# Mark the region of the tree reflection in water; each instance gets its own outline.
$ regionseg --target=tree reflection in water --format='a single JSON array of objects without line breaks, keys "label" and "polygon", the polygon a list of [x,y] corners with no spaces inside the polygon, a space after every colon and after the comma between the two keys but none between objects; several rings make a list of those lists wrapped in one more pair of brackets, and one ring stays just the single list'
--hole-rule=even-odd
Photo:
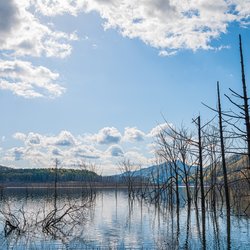
[{"label": "tree reflection in water", "polygon": [[95,194],[79,189],[66,190],[58,188],[56,208],[54,204],[54,197],[53,190],[42,189],[25,191],[21,190],[5,190],[1,202],[0,249],[116,249],[222,249],[239,248],[247,249],[250,245],[249,219],[242,217],[232,216],[232,225],[230,239],[231,245],[228,245],[227,238],[226,217],[217,209],[210,209],[206,214],[206,246],[202,245],[201,212],[200,207],[189,206],[181,202],[179,210],[179,220],[174,209],[170,209],[168,203],[160,202],[155,203],[148,199],[136,197],[130,198],[124,190],[96,190]]}]

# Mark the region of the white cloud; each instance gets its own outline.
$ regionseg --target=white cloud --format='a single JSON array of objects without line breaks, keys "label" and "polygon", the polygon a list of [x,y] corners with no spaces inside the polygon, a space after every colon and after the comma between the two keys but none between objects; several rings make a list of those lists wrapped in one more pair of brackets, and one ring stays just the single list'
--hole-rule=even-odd
[{"label": "white cloud", "polygon": [[53,147],[53,146],[49,148],[50,155],[52,155],[56,157],[61,157],[63,154],[62,150],[61,150],[57,147]]},{"label": "white cloud", "polygon": [[13,31],[13,29],[17,27],[19,22],[20,22],[19,11],[13,0],[7,0],[9,1],[1,0],[0,1],[0,18],[1,16],[0,23],[0,33],[1,37]]},{"label": "white cloud", "polygon": [[107,150],[107,154],[111,156],[112,157],[120,157],[124,155],[124,153],[122,147],[118,145],[114,145],[110,146]]},{"label": "white cloud", "polygon": [[23,133],[18,132],[14,134],[13,137],[13,138],[17,140],[26,141],[24,140],[28,137]]},{"label": "white cloud", "polygon": [[89,138],[95,141],[100,144],[115,144],[119,142],[121,140],[122,136],[121,134],[116,128],[112,127],[103,127],[98,133],[91,136]]},{"label": "white cloud", "polygon": [[170,124],[166,123],[161,123],[163,124],[160,124],[155,127],[149,132],[147,136],[152,138],[158,136],[162,131],[167,130],[173,125],[169,123]]},{"label": "white cloud", "polygon": [[[26,134],[24,133],[18,132],[13,135],[14,139],[21,141],[22,144],[18,147],[13,146],[12,148],[2,151],[1,154],[3,160],[8,161],[7,166],[14,163],[20,166],[31,167],[51,167],[55,159],[59,159],[62,167],[78,167],[85,161],[101,166],[103,170],[102,174],[108,174],[117,173],[117,164],[123,159],[127,159],[139,166],[146,167],[154,164],[154,159],[157,148],[157,142],[154,137],[159,134],[162,129],[166,129],[173,125],[165,123],[162,123],[151,129],[151,131],[147,134],[135,127],[129,127],[125,128],[125,132],[123,139],[120,132],[115,127],[106,127],[93,134],[84,136],[74,135],[70,132],[65,130],[57,134],[51,135],[42,134],[31,132]],[[130,143],[124,140],[125,135]]]},{"label": "white cloud", "polygon": [[125,131],[123,139],[125,141],[138,141],[136,142],[140,141],[143,141],[145,136],[145,133],[135,127],[127,127],[126,126]]},{"label": "white cloud", "polygon": [[[0,0],[0,52],[12,58],[18,58],[26,56],[37,57],[43,56],[64,58],[70,55],[72,50],[72,41],[78,40],[76,32],[67,33],[57,30],[53,25],[53,16],[68,14],[76,16],[81,12],[87,13],[93,11],[97,12],[104,21],[104,29],[114,28],[124,36],[131,38],[138,38],[147,44],[158,49],[160,56],[171,56],[183,49],[189,49],[194,51],[198,49],[211,49],[220,50],[229,47],[221,44],[216,47],[211,46],[211,42],[222,34],[227,32],[229,24],[235,21],[242,25],[249,26],[250,16],[250,0],[185,0],[181,1],[173,0],[90,0]],[[26,57],[26,61],[20,60],[1,62],[1,66],[22,67],[22,74],[17,74],[15,67],[11,72],[1,69],[0,88],[11,90],[14,94],[28,98],[43,97],[58,97],[66,90],[55,82],[60,76],[45,67],[32,65]],[[51,26],[43,16],[51,16]],[[34,75],[39,75],[36,81]]]},{"label": "white cloud", "polygon": [[248,18],[250,15],[250,1],[248,0],[229,0],[228,2],[235,8],[235,12],[237,12],[239,16],[239,17],[243,17]]},{"label": "white cloud", "polygon": [[25,148],[23,147],[15,147],[13,148],[12,148],[6,152],[4,159],[8,161],[18,161],[22,160],[24,155],[25,155]]},{"label": "white cloud", "polygon": [[28,149],[27,147],[23,157],[24,159],[24,160],[28,161],[37,166],[50,167],[52,163],[54,158],[53,155],[48,156],[48,152],[45,152],[43,151],[39,148],[29,147]]},{"label": "white cloud", "polygon": [[181,0],[140,0],[136,1],[132,0],[52,0],[32,0],[31,3],[34,8],[43,15],[50,16],[62,15],[66,13],[76,16],[81,12],[88,12],[93,11],[98,12],[104,20],[104,29],[115,28],[124,36],[131,38],[139,38],[145,43],[153,47],[160,49],[159,56],[165,56],[174,55],[180,49],[189,49],[193,50],[202,49],[214,49],[211,45],[211,41],[218,38],[222,33],[226,33],[229,23],[236,21],[240,23],[244,24],[250,15],[250,5],[249,0]]},{"label": "white cloud", "polygon": [[30,63],[31,62],[18,60],[10,61],[6,61],[0,60],[0,88],[5,90],[9,90],[16,95],[21,96],[26,98],[47,97],[53,98],[64,94],[65,88],[61,86],[56,82],[59,77],[59,74],[51,71],[47,68],[42,66],[35,66]]},{"label": "white cloud", "polygon": [[37,8],[35,9],[44,15],[49,16],[51,16],[62,15],[66,13],[76,16],[79,12],[86,8],[87,1],[83,0],[42,0],[44,1],[38,0],[31,0],[32,4]]},{"label": "white cloud", "polygon": [[185,0],[181,1],[177,0],[141,0],[137,1],[131,0],[109,0],[105,1],[95,0],[88,0],[84,1],[76,1],[86,3],[85,7],[87,11],[97,11],[105,21],[104,26],[105,29],[112,28],[118,29],[122,35],[131,38],[140,38],[143,42],[161,50],[159,54],[163,56],[171,55],[175,54],[178,49],[189,49],[193,50],[202,49],[214,49],[211,45],[211,41],[218,38],[221,34],[227,32],[228,24],[234,21],[244,22],[245,19],[249,17],[250,9],[249,0],[213,0],[209,1],[205,0]]},{"label": "white cloud", "polygon": [[102,152],[98,150],[93,146],[89,145],[80,145],[80,146],[73,148],[71,151],[72,156],[76,158],[93,159],[97,159],[101,158],[102,154]]},{"label": "white cloud", "polygon": [[226,33],[230,23],[236,21],[242,24],[248,23],[250,15],[250,4],[249,0],[187,0],[180,1],[176,0],[140,0],[138,1],[130,0],[34,0],[0,0],[0,12],[2,17],[0,23],[0,49],[10,51],[16,55],[20,55],[64,57],[70,55],[72,48],[71,41],[79,39],[74,32],[70,34],[54,30],[48,24],[41,21],[40,15],[52,16],[68,14],[76,16],[81,12],[88,12],[95,11],[105,20],[103,25],[105,29],[113,28],[118,30],[122,35],[131,38],[139,38],[145,43],[151,46],[159,49],[159,56],[168,56],[176,54],[179,49],[189,49],[193,50],[202,49],[214,49],[211,45],[211,41],[218,38],[222,33]]},{"label": "white cloud", "polygon": [[177,51],[172,51],[163,50],[159,51],[158,55],[162,57],[172,56],[177,54]]},{"label": "white cloud", "polygon": [[31,132],[31,133],[28,134],[26,138],[25,136],[25,141],[26,145],[32,146],[35,145],[41,145],[42,141],[42,136],[39,134]]},{"label": "white cloud", "polygon": [[57,136],[50,137],[46,137],[46,144],[51,145],[59,146],[64,147],[75,146],[77,143],[77,141],[73,135],[68,131],[61,131],[59,135]]},{"label": "white cloud", "polygon": [[[123,142],[125,145],[127,141],[121,140],[122,136],[120,132],[115,127],[105,127],[95,134],[87,136],[87,141],[85,137],[75,136],[68,131],[62,131],[56,135],[47,135],[31,132],[26,134],[24,133],[18,132],[13,135],[13,138],[22,142],[23,144],[21,148],[14,147],[3,152],[4,158],[2,158],[10,163],[15,162],[20,165],[23,161],[24,166],[39,167],[51,167],[55,158],[59,159],[62,166],[66,167],[79,166],[83,160],[86,160],[102,166],[105,174],[112,173],[112,169],[114,170],[117,163],[122,157],[126,157],[137,164],[141,164],[145,166],[149,163],[148,159],[143,152],[143,143],[141,148],[131,147],[127,153],[123,146]],[[144,138],[144,136],[146,141],[145,133],[135,128],[125,128],[126,134],[131,143],[136,143]]]},{"label": "white cloud", "polygon": [[38,133],[35,133],[31,132],[26,135],[26,134],[18,132],[13,135],[13,138],[24,142],[26,146],[35,146],[37,145],[41,147],[53,146],[66,147],[75,146],[79,144],[78,140],[68,131],[63,130],[65,131],[61,131],[58,135],[51,136],[47,135],[42,135]]},{"label": "white cloud", "polygon": [[150,159],[149,159],[142,154],[142,153],[135,151],[129,151],[124,154],[124,157],[128,159],[135,164],[139,166],[146,166],[150,164]]},{"label": "white cloud", "polygon": [[69,34],[51,29],[50,25],[43,24],[40,20],[31,10],[32,5],[30,0],[0,0],[0,12],[1,16],[0,27],[0,49],[16,56],[23,56],[27,55],[32,56],[39,56],[44,55],[48,57],[58,57],[63,58],[71,54],[72,47],[69,42],[77,39],[76,33]]}]

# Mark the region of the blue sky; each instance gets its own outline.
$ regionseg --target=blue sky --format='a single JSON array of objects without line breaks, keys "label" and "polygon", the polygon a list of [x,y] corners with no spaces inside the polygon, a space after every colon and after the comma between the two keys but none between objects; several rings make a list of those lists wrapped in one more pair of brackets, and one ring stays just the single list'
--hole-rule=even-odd
[{"label": "blue sky", "polygon": [[[250,72],[250,36],[249,27],[250,1],[246,0],[189,1],[161,0],[152,1],[148,0],[133,1],[113,0],[74,0],[70,1],[0,0],[0,30],[0,106],[2,106],[0,131],[1,141],[1,164],[16,167],[51,167],[55,158],[60,158],[62,167],[76,166],[85,161],[95,162],[102,173],[107,174],[119,172],[117,165],[124,157],[144,166],[150,165],[154,160],[153,142],[159,129],[158,125],[164,123],[163,114],[167,121],[178,126],[183,123],[191,127],[191,120],[200,113],[205,121],[211,117],[211,112],[202,106],[201,101],[213,106],[215,102],[215,84],[218,79],[221,83],[222,92],[227,93],[229,87],[241,92],[238,40],[238,34],[241,33],[243,37],[246,65],[246,72]],[[223,106],[229,104],[225,100]]]}]

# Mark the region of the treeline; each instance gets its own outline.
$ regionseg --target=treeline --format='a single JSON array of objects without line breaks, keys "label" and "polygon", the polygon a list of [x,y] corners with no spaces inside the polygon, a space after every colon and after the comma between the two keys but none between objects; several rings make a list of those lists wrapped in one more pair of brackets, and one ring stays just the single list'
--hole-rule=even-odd
[{"label": "treeline", "polygon": [[55,175],[57,175],[57,182],[87,182],[97,180],[101,177],[94,172],[89,170],[81,169],[83,170],[71,169],[57,169],[55,172],[55,169],[47,169],[43,168],[35,169],[17,169],[6,167],[0,166],[0,184],[13,183],[51,183],[55,181]]}]

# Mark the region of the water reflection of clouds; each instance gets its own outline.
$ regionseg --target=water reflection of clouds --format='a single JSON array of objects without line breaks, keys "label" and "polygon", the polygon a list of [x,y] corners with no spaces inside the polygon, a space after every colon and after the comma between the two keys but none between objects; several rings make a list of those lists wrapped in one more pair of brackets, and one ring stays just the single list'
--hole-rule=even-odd
[{"label": "water reflection of clouds", "polygon": [[[0,249],[6,249],[15,243],[19,248],[22,244],[37,249],[56,249],[66,249],[66,246],[73,249],[106,247],[112,249],[135,248],[150,248],[165,249],[170,248],[178,244],[178,247],[183,248],[187,247],[200,249],[201,245],[199,229],[196,216],[196,211],[192,208],[190,212],[190,225],[187,224],[188,212],[185,207],[180,209],[180,235],[176,234],[176,219],[175,212],[172,217],[170,212],[163,206],[157,206],[148,202],[135,199],[132,201],[128,199],[125,191],[118,191],[107,190],[97,192],[96,199],[84,210],[71,215],[78,219],[78,223],[74,224],[69,223],[61,229],[64,233],[57,231],[53,235],[43,232],[41,228],[31,227],[29,233],[19,236],[12,234],[6,238],[3,233],[3,220],[0,224]],[[40,195],[38,191],[26,190],[26,195],[23,189],[5,195],[9,198],[11,210],[17,210],[23,207],[26,212],[27,222],[32,224],[37,219],[41,219],[53,209],[53,191],[42,190]],[[207,213],[206,234],[209,247],[218,248],[218,243],[222,249],[225,245],[226,229],[224,216],[218,216],[217,221],[219,229],[218,242],[214,234],[213,222],[211,214]],[[249,220],[232,217],[232,246],[249,246]],[[67,204],[82,204],[83,200],[81,190],[75,191],[64,191],[59,192],[57,203],[59,208]],[[6,200],[2,200],[0,207],[2,209],[7,206]],[[39,215],[38,211],[43,211]],[[240,237],[241,243],[238,242]]]}]

